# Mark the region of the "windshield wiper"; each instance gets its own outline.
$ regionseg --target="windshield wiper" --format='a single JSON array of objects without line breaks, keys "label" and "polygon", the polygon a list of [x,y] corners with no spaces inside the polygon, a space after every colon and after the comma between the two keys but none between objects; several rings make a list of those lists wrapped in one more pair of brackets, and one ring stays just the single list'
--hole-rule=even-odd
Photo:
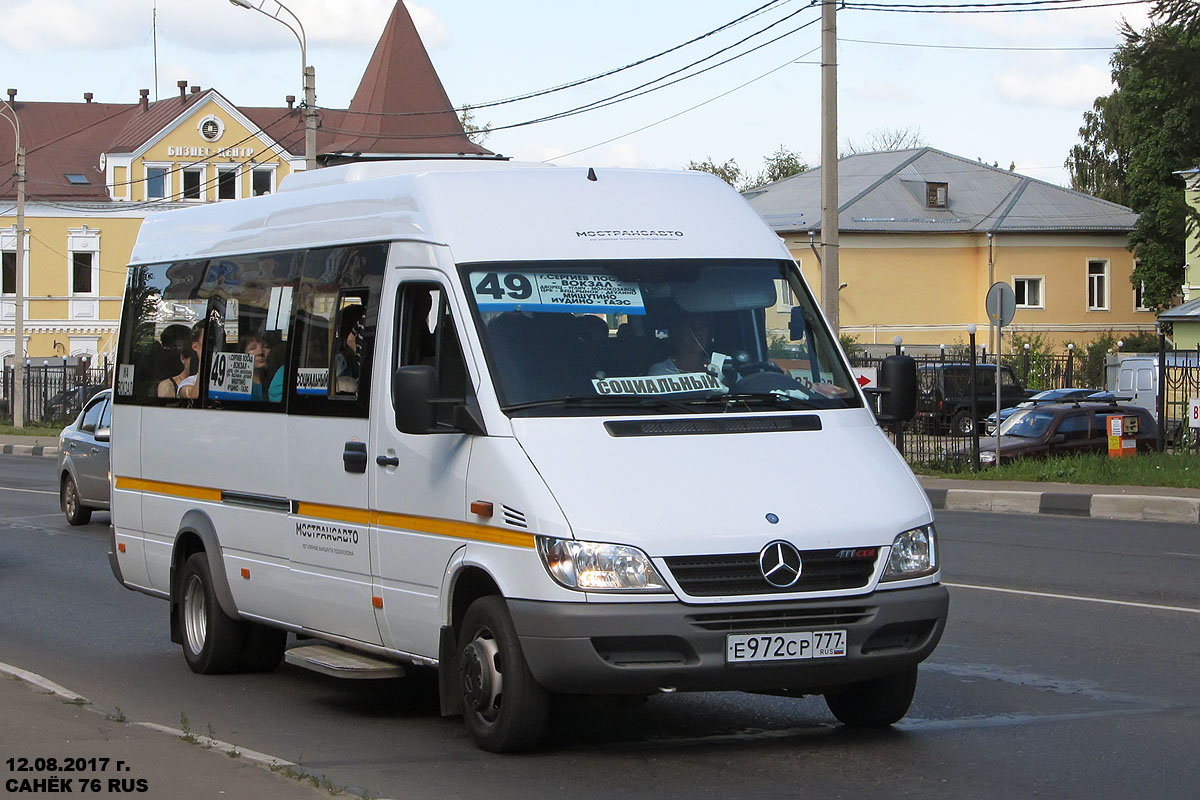
[{"label": "windshield wiper", "polygon": [[508,412],[549,407],[580,408],[631,408],[644,409],[667,408],[683,413],[699,413],[697,409],[693,408],[682,402],[658,396],[639,396],[617,395],[582,396],[570,395],[564,397],[524,402],[501,406],[501,411]]},{"label": "windshield wiper", "polygon": [[747,407],[767,405],[791,409],[814,409],[822,407],[803,399],[784,394],[771,392],[756,393],[744,392],[733,392],[725,394],[716,394],[703,398],[697,398],[686,401],[689,406],[703,405],[707,406],[720,405],[725,407],[725,411],[731,410],[731,406],[741,404]]}]

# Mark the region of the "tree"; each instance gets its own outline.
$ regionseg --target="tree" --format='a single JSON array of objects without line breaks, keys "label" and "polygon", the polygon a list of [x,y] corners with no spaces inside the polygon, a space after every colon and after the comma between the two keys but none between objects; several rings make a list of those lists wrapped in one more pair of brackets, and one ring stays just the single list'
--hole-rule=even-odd
[{"label": "tree", "polygon": [[742,180],[742,171],[735,159],[730,159],[721,164],[716,164],[710,155],[702,162],[689,161],[685,169],[707,172],[717,176],[736,189]]},{"label": "tree", "polygon": [[1137,253],[1138,261],[1130,281],[1144,287],[1143,302],[1155,309],[1170,307],[1182,282],[1187,226],[1200,223],[1200,216],[1186,206],[1182,184],[1174,172],[1195,167],[1200,160],[1200,12],[1195,1],[1157,0],[1153,13],[1168,22],[1154,24],[1139,33],[1126,24],[1121,31],[1124,40],[1112,57],[1112,75],[1116,88],[1109,96],[1097,98],[1079,131],[1081,142],[1072,148],[1065,165],[1071,176],[1072,188],[1129,206],[1139,215],[1128,246]]},{"label": "tree", "polygon": [[702,162],[689,161],[685,169],[708,172],[717,176],[739,191],[748,191],[773,182],[807,171],[810,167],[802,159],[799,153],[790,150],[781,144],[774,153],[764,158],[764,170],[754,176],[746,175],[734,159],[729,159],[722,164],[717,164],[710,155]]},{"label": "tree", "polygon": [[764,158],[764,170],[756,177],[747,179],[740,190],[746,191],[802,173],[809,169],[809,165],[803,161],[799,153],[792,151],[785,146],[781,144],[774,153]]},{"label": "tree", "polygon": [[841,156],[863,153],[903,150],[919,148],[927,145],[919,128],[904,127],[900,128],[881,127],[874,130],[867,134],[861,143],[846,139]]},{"label": "tree", "polygon": [[459,117],[462,127],[467,136],[474,144],[482,146],[490,134],[492,126],[490,122],[479,125],[474,123],[474,110],[469,106],[465,106],[461,109]]}]

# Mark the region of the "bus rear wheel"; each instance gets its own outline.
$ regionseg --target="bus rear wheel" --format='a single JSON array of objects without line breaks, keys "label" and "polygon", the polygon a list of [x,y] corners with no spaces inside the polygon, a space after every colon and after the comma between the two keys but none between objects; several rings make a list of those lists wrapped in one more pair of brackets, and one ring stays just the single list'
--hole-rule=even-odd
[{"label": "bus rear wheel", "polygon": [[227,615],[220,606],[215,591],[208,559],[204,552],[197,552],[188,557],[181,572],[177,607],[179,630],[182,634],[182,647],[186,662],[194,672],[202,674],[219,674],[243,671],[243,654],[247,633],[245,624]]},{"label": "bus rear wheel", "polygon": [[532,675],[521,651],[517,635],[506,605],[501,597],[493,595],[477,599],[469,606],[460,629],[456,669],[466,726],[480,748],[492,752],[513,752],[530,749],[538,744],[545,730],[549,714],[550,696]]}]

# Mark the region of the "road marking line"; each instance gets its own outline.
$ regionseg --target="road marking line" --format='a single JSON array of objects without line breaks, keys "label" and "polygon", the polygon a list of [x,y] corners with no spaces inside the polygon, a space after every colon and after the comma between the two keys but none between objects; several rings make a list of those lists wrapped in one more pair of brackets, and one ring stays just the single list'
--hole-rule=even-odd
[{"label": "road marking line", "polygon": [[1154,610],[1162,610],[1196,614],[1200,614],[1200,608],[1181,607],[1097,598],[1053,593],[1019,590],[986,586],[949,583],[944,583],[946,587],[969,589],[1044,598],[1096,603]]},{"label": "road marking line", "polygon": [[0,486],[0,491],[8,491],[43,494],[57,495],[60,493],[53,491],[28,489]]},{"label": "road marking line", "polygon": [[1189,553],[1168,552],[1164,555],[1171,556],[1189,558],[1195,558],[1200,559],[1200,554]]}]

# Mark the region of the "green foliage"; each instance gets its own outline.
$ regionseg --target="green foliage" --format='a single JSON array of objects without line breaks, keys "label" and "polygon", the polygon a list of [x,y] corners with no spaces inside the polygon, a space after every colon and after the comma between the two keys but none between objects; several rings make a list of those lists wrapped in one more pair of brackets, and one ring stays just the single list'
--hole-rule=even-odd
[{"label": "green foliage", "polygon": [[[1028,390],[1037,391],[1058,387],[1054,380],[1055,366],[1055,357],[1062,352],[1039,332],[1013,332],[1009,338],[1014,356],[1014,363],[1016,371]],[[1025,374],[1025,345],[1029,345],[1028,353],[1029,365]]]},{"label": "green foliage", "polygon": [[1143,301],[1152,309],[1171,307],[1182,281],[1187,226],[1200,223],[1200,212],[1187,208],[1181,181],[1172,173],[1195,167],[1200,157],[1200,23],[1195,1],[1157,0],[1154,13],[1165,21],[1138,32],[1126,24],[1122,32],[1124,41],[1112,56],[1112,77],[1117,87],[1110,96],[1098,98],[1079,131],[1081,143],[1073,147],[1066,163],[1074,188],[1129,206],[1140,215],[1130,238],[1130,248],[1137,253],[1138,263],[1131,278],[1133,285],[1144,285]]},{"label": "green foliage", "polygon": [[1148,331],[1130,332],[1120,337],[1123,343],[1120,352],[1129,353],[1157,353],[1159,345],[1158,337],[1155,333]]},{"label": "green foliage", "polygon": [[1080,386],[1104,387],[1106,375],[1106,357],[1116,352],[1116,339],[1111,330],[1098,336],[1086,345],[1081,346],[1076,344],[1074,350],[1073,385]]},{"label": "green foliage", "polygon": [[707,172],[717,176],[739,191],[748,191],[773,182],[807,171],[810,167],[801,158],[799,154],[781,145],[774,153],[764,158],[764,170],[756,175],[747,175],[733,158],[718,165],[710,156],[701,162],[689,161],[685,169]]},{"label": "green foliage", "polygon": [[809,169],[808,164],[802,160],[800,155],[781,144],[774,153],[764,158],[764,170],[755,177],[748,177],[741,188],[743,192],[802,173]]},{"label": "green foliage", "polygon": [[721,164],[716,164],[710,155],[702,162],[689,161],[685,169],[690,170],[707,172],[717,176],[736,189],[742,181],[742,171],[735,159],[730,159]]},{"label": "green foliage", "polygon": [[853,359],[862,357],[865,352],[865,347],[852,335],[842,333],[839,336],[839,341],[848,358]]},{"label": "green foliage", "polygon": [[959,471],[943,471],[932,465],[913,464],[914,471],[925,474],[969,479],[1011,481],[1050,482],[1126,486],[1156,486],[1190,488],[1200,488],[1200,465],[1194,453],[1140,453],[1134,457],[1110,458],[1103,454],[1090,454],[1044,459],[1020,459],[1009,464],[983,469],[978,473],[971,473],[968,466]]},{"label": "green foliage", "polygon": [[460,122],[464,131],[469,139],[475,144],[482,146],[490,134],[492,126],[490,122],[479,125],[474,122],[474,110],[469,106],[464,106],[460,111]]}]

